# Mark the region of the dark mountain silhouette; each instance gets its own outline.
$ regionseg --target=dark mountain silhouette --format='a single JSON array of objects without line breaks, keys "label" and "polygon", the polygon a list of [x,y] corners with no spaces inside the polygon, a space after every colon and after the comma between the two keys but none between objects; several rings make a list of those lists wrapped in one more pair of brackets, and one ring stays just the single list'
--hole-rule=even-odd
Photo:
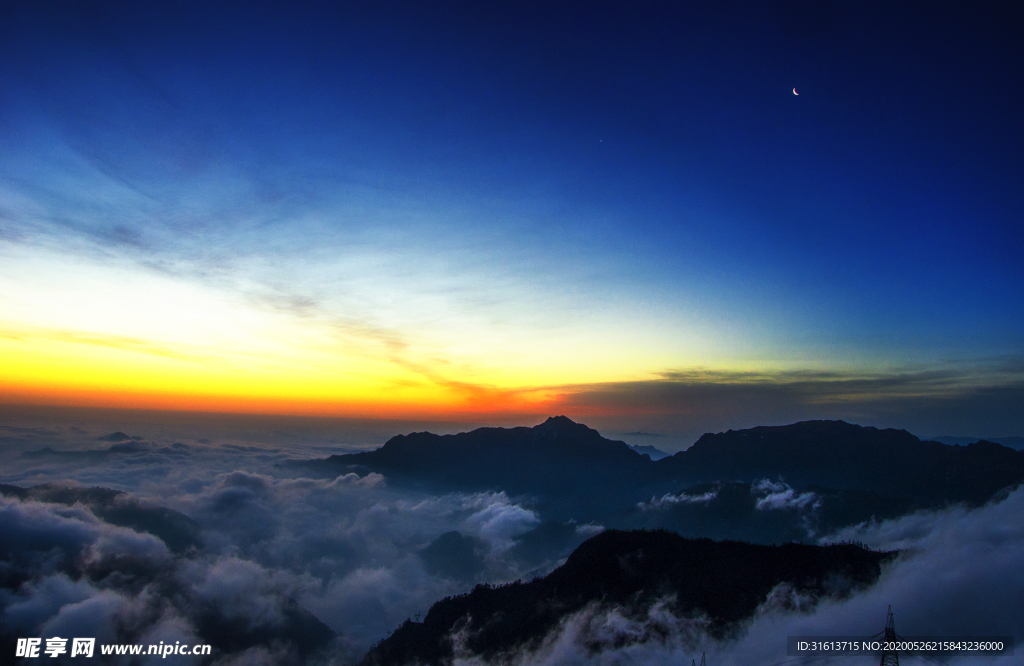
[{"label": "dark mountain silhouette", "polygon": [[637,498],[635,482],[644,477],[653,462],[623,442],[605,439],[597,431],[559,415],[533,428],[482,428],[465,433],[441,436],[425,432],[395,436],[376,451],[332,456],[327,459],[303,464],[306,468],[329,474],[372,471],[384,473],[390,480],[425,486],[437,491],[501,489],[513,495],[533,495],[555,516],[584,519],[604,514]]},{"label": "dark mountain silhouette", "polygon": [[863,427],[839,421],[808,421],[780,427],[761,427],[702,436],[691,448],[656,463],[660,474],[668,474],[680,483],[718,480],[753,482],[759,479],[783,479],[795,488],[817,485],[831,488],[869,491],[888,497],[911,498],[925,506],[961,501],[975,506],[987,502],[998,490],[1024,481],[1024,454],[985,440],[963,447],[922,440],[904,430]]},{"label": "dark mountain silhouette", "polygon": [[104,436],[100,436],[96,438],[99,441],[115,442],[134,441],[140,441],[144,438],[140,436],[132,436],[120,431],[118,431]]},{"label": "dark mountain silhouette", "polygon": [[485,568],[483,556],[486,551],[486,545],[481,539],[463,535],[457,531],[450,531],[440,536],[419,553],[426,570],[433,575],[469,582],[479,580]]},{"label": "dark mountain silhouette", "polygon": [[462,648],[486,660],[514,649],[535,647],[567,616],[592,604],[618,609],[628,617],[641,617],[660,599],[676,616],[706,619],[709,633],[722,638],[740,621],[750,617],[777,587],[784,584],[814,600],[825,596],[842,597],[877,580],[882,563],[896,554],[871,551],[856,545],[815,546],[799,544],[769,546],[730,541],[690,540],[668,531],[625,531],[611,530],[587,540],[570,555],[565,564],[543,578],[496,587],[479,585],[470,593],[435,602],[422,622],[405,621],[392,635],[371,649],[363,659],[362,666],[385,666],[410,663],[443,664],[453,657],[452,634],[459,630],[466,640]]},{"label": "dark mountain silhouette", "polygon": [[287,599],[280,610],[280,620],[254,626],[249,618],[228,618],[214,606],[197,613],[195,622],[203,642],[215,645],[217,650],[228,653],[239,652],[255,646],[266,645],[287,645],[295,654],[286,654],[286,658],[279,663],[306,663],[306,659],[316,652],[324,649],[335,635],[329,627],[293,600]]},{"label": "dark mountain silhouette", "polygon": [[554,417],[533,428],[483,428],[461,434],[440,436],[425,432],[397,436],[375,451],[335,456],[322,460],[295,464],[322,475],[373,471],[385,474],[389,481],[445,491],[503,490],[513,495],[530,495],[547,519],[596,521],[623,526],[632,525],[624,511],[647,499],[701,483],[720,482],[754,483],[762,479],[783,480],[799,492],[811,487],[856,492],[844,494],[845,513],[832,501],[833,515],[862,516],[865,512],[854,505],[859,497],[868,505],[879,506],[889,503],[910,510],[959,502],[977,506],[991,499],[998,491],[1024,481],[1024,453],[984,441],[960,447],[922,440],[906,431],[859,426],[839,421],[816,421],[704,435],[691,448],[655,462],[622,442],[605,439],[598,432],[564,417]]},{"label": "dark mountain silhouette", "polygon": [[985,440],[992,442],[1017,450],[1024,450],[1024,437],[1019,436],[1011,437],[983,437],[943,436],[929,437],[930,440],[952,445],[966,445]]},{"label": "dark mountain silhouette", "polygon": [[200,546],[198,523],[181,513],[168,508],[140,504],[137,498],[121,491],[103,488],[86,488],[68,487],[57,484],[49,484],[25,488],[12,485],[0,484],[0,495],[10,495],[20,499],[59,504],[70,506],[80,503],[92,511],[95,516],[113,525],[151,534],[161,539],[170,550],[181,553]]}]

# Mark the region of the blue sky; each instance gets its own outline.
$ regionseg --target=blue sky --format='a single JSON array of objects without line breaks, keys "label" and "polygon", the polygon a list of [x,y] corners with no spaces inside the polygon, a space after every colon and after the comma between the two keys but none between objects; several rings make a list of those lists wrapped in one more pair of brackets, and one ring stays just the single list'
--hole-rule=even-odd
[{"label": "blue sky", "polygon": [[[901,398],[991,390],[1022,391],[1022,110],[1020,19],[993,6],[758,4],[517,3],[503,8],[473,4],[357,3],[263,7],[245,3],[58,3],[5,4],[0,35],[0,314],[6,354],[23,360],[1,380],[14,399],[82,403],[80,392],[174,393],[181,405],[215,376],[232,377],[206,393],[246,400],[245,385],[286,386],[289,405],[312,401],[348,415],[426,405],[420,412],[530,410],[589,403],[588,394],[700,376],[702,382],[791,384],[792,373],[832,373],[844,379],[944,376],[925,391],[902,383]],[[605,416],[629,412],[626,398],[600,408]],[[900,421],[900,408],[890,408],[862,418]],[[999,428],[1024,428],[1019,418],[1003,412]],[[855,398],[887,401],[892,394],[866,392]]]}]

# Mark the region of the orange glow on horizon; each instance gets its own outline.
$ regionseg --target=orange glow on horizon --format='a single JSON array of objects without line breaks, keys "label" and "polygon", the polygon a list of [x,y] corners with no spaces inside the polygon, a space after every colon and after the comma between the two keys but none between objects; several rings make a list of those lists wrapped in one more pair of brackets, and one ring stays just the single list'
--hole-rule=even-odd
[{"label": "orange glow on horizon", "polygon": [[[137,336],[53,329],[9,326],[0,328],[0,356],[5,360],[0,375],[0,404],[7,404],[285,415],[399,419],[440,419],[494,415],[529,415],[564,412],[559,406],[576,388],[541,381],[532,385],[513,384],[514,378],[470,368],[458,368],[434,359],[417,362],[391,354],[352,354],[299,345],[261,349],[174,343]],[[608,413],[608,409],[574,410],[579,415]],[[451,373],[466,377],[452,380]]]},{"label": "orange glow on horizon", "polygon": [[540,399],[534,392],[522,393],[473,387],[460,396],[450,396],[448,400],[434,400],[417,402],[376,398],[322,399],[259,395],[142,391],[36,383],[32,384],[16,384],[1,382],[0,387],[0,404],[195,412],[393,419],[447,419],[457,417],[484,417],[490,415],[505,417],[523,416],[548,413],[557,408],[559,395]]}]

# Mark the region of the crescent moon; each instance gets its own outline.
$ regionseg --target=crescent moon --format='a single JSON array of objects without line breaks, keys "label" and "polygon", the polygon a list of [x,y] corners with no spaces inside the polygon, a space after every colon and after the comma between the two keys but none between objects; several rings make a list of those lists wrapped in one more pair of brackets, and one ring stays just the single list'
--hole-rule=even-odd
[{"label": "crescent moon", "polygon": [[799,93],[796,90],[795,86],[792,91],[794,95],[797,95],[798,97]]}]

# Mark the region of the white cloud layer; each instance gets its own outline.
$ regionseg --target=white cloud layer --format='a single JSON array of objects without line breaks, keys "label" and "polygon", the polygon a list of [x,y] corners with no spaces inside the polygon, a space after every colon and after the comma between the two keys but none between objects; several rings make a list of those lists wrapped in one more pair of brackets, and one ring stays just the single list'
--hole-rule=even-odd
[{"label": "white cloud layer", "polygon": [[[189,614],[200,608],[214,608],[223,619],[254,630],[284,626],[290,599],[337,632],[336,651],[350,659],[443,596],[469,590],[472,584],[428,574],[419,553],[440,535],[453,530],[481,540],[483,576],[490,581],[514,580],[525,573],[508,553],[515,537],[539,525],[538,513],[502,493],[455,493],[438,496],[392,489],[381,474],[344,474],[332,479],[305,478],[277,465],[302,453],[302,448],[227,442],[141,440],[112,453],[76,455],[83,452],[109,450],[109,443],[97,443],[94,436],[74,438],[41,432],[21,434],[20,448],[6,452],[1,481],[26,486],[55,481],[72,487],[109,486],[138,494],[140,506],[167,506],[197,520],[202,548],[188,557],[172,554],[157,536],[105,523],[80,503],[72,506],[0,497],[0,535],[5,543],[17,544],[27,580],[1,596],[3,624],[10,632],[75,627],[108,637],[149,635],[194,641],[197,631]],[[82,569],[67,570],[67,562],[77,558],[83,567],[101,568],[109,558],[131,556],[147,573],[149,584],[116,585],[82,576]],[[257,662],[277,657],[253,647],[231,657]],[[184,608],[166,604],[170,589],[188,600]],[[41,451],[46,444],[59,453],[24,456],[20,453]]]},{"label": "white cloud layer", "polygon": [[[48,446],[65,451],[101,450],[94,433],[76,443],[43,431],[18,433],[18,443],[4,451],[1,481],[25,486],[53,481],[120,488],[137,494],[141,506],[168,506],[196,520],[203,547],[188,555],[172,552],[156,536],[103,522],[88,507],[0,497],[0,542],[6,550],[7,589],[0,592],[0,626],[9,634],[95,635],[99,639],[198,642],[204,608],[252,630],[269,631],[286,626],[291,602],[307,610],[338,633],[330,652],[340,662],[358,658],[367,647],[444,596],[466,591],[473,584],[429,574],[419,553],[441,535],[454,530],[476,541],[487,581],[514,580],[526,573],[514,558],[513,539],[540,524],[539,512],[519,499],[495,492],[431,495],[392,488],[383,476],[346,474],[330,479],[305,478],[277,465],[302,448],[231,441],[213,442],[148,439],[104,456],[19,455]],[[815,604],[781,589],[735,641],[719,644],[704,637],[700,622],[673,618],[659,605],[645,618],[629,618],[617,609],[594,606],[567,620],[539,651],[515,655],[513,661],[525,664],[684,662],[707,650],[712,665],[773,664],[785,661],[785,636],[800,634],[872,635],[881,629],[887,606],[893,605],[900,634],[1010,634],[1024,638],[1024,491],[1016,490],[1000,501],[972,512],[959,507],[846,529],[823,540],[856,540],[875,548],[904,550],[875,586],[844,601]],[[765,480],[751,488],[761,510],[808,508],[817,500],[813,493],[796,493],[784,483]],[[235,650],[220,663],[287,663],[279,647],[262,643]],[[715,493],[655,497],[650,506],[711,501]],[[577,526],[582,536],[600,531],[600,526]],[[998,663],[1021,663],[1018,655]],[[972,659],[954,658],[951,663],[972,663]]]},{"label": "white cloud layer", "polygon": [[[717,666],[741,666],[809,663],[786,655],[787,635],[872,636],[883,629],[889,604],[895,613],[897,633],[904,636],[1011,635],[1018,641],[1014,656],[991,658],[959,655],[942,658],[949,665],[998,664],[1023,664],[1024,626],[1024,520],[1024,489],[1017,489],[1001,500],[971,512],[957,506],[945,511],[921,513],[877,524],[866,524],[831,535],[821,541],[856,540],[878,549],[903,551],[896,561],[885,567],[879,583],[842,601],[828,600],[815,604],[809,599],[794,598],[791,589],[779,587],[735,639],[718,642],[707,637],[700,621],[669,617],[657,603],[643,618],[627,618],[620,609],[592,606],[566,619],[536,650],[503,656],[503,662],[520,666],[549,666],[573,664],[654,666],[669,663],[687,664],[707,653],[707,663]],[[812,663],[875,664],[878,656],[816,660]],[[480,660],[464,654],[456,662],[460,664],[478,664]],[[606,648],[595,653],[594,644]]]}]

